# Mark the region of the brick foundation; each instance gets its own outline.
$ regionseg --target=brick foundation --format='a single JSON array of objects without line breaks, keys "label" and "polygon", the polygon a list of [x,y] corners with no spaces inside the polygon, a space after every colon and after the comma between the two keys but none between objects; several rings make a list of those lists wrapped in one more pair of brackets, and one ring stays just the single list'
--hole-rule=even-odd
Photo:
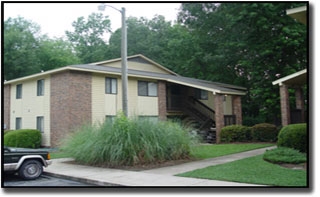
[{"label": "brick foundation", "polygon": [[91,105],[91,83],[92,77],[91,73],[82,72],[76,71],[68,71],[64,72],[51,75],[51,82],[50,89],[51,87],[50,112],[50,129],[51,147],[57,147],[61,141],[68,133],[86,123],[89,122],[91,123],[92,116]]}]

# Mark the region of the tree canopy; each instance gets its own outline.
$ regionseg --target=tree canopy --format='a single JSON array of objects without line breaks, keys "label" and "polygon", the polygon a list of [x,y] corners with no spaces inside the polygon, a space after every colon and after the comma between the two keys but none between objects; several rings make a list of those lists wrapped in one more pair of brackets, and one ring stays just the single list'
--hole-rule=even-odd
[{"label": "tree canopy", "polygon": [[3,45],[4,61],[3,59],[4,67],[4,79],[8,80],[29,75],[56,68],[80,62],[77,56],[73,53],[73,49],[69,43],[60,38],[54,39],[50,39],[45,35],[40,35],[40,26],[32,22],[21,17],[16,18],[8,18],[4,23],[4,31],[3,29],[4,37]]}]

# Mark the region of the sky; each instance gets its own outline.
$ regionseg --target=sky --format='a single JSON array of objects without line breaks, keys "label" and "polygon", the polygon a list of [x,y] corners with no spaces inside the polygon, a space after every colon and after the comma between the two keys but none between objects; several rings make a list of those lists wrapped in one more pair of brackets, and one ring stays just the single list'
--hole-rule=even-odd
[{"label": "sky", "polygon": [[[98,6],[102,3],[79,3],[79,1],[74,3],[11,3],[4,3],[3,10],[4,20],[10,17],[15,18],[20,16],[41,26],[41,34],[46,34],[52,38],[65,36],[65,30],[73,31],[72,22],[77,20],[77,18],[82,16],[86,19],[92,12],[102,13],[109,16],[111,23],[112,32],[121,27],[121,13],[118,11],[110,7],[106,7],[104,11],[99,11]],[[161,15],[165,16],[166,21],[172,21],[172,23],[176,20],[178,11],[181,4],[179,3],[163,3],[106,3],[120,10],[123,6],[126,10],[126,18],[131,16],[139,18],[145,17],[151,20],[155,15]]]}]

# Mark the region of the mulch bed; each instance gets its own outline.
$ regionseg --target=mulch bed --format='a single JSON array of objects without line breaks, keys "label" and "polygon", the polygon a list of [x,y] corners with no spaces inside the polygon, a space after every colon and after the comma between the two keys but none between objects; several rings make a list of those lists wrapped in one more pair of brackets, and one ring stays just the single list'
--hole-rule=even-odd
[{"label": "mulch bed", "polygon": [[285,163],[281,164],[277,164],[283,167],[297,170],[306,170],[307,168],[307,163],[297,164],[292,164]]},{"label": "mulch bed", "polygon": [[[100,165],[90,165],[90,166],[106,168],[110,168],[126,170],[133,171],[139,171],[148,170],[152,169],[165,167],[170,166],[177,165],[189,162],[196,161],[196,159],[182,159],[180,160],[173,160],[160,162],[148,164],[142,164],[131,166],[118,166]],[[74,161],[66,161],[65,163],[80,165],[86,165],[81,163],[73,160]]]}]

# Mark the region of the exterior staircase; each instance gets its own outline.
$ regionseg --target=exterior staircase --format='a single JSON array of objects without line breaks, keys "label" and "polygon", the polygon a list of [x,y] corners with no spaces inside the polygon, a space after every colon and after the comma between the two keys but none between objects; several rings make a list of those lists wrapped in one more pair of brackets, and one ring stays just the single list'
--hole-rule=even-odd
[{"label": "exterior staircase", "polygon": [[183,121],[185,125],[190,126],[197,129],[198,134],[202,137],[205,142],[210,143],[215,143],[216,141],[215,122],[214,118],[215,116],[215,112],[210,108],[200,101],[196,99],[193,97],[189,97],[185,103],[184,106],[183,111],[186,116]]}]

